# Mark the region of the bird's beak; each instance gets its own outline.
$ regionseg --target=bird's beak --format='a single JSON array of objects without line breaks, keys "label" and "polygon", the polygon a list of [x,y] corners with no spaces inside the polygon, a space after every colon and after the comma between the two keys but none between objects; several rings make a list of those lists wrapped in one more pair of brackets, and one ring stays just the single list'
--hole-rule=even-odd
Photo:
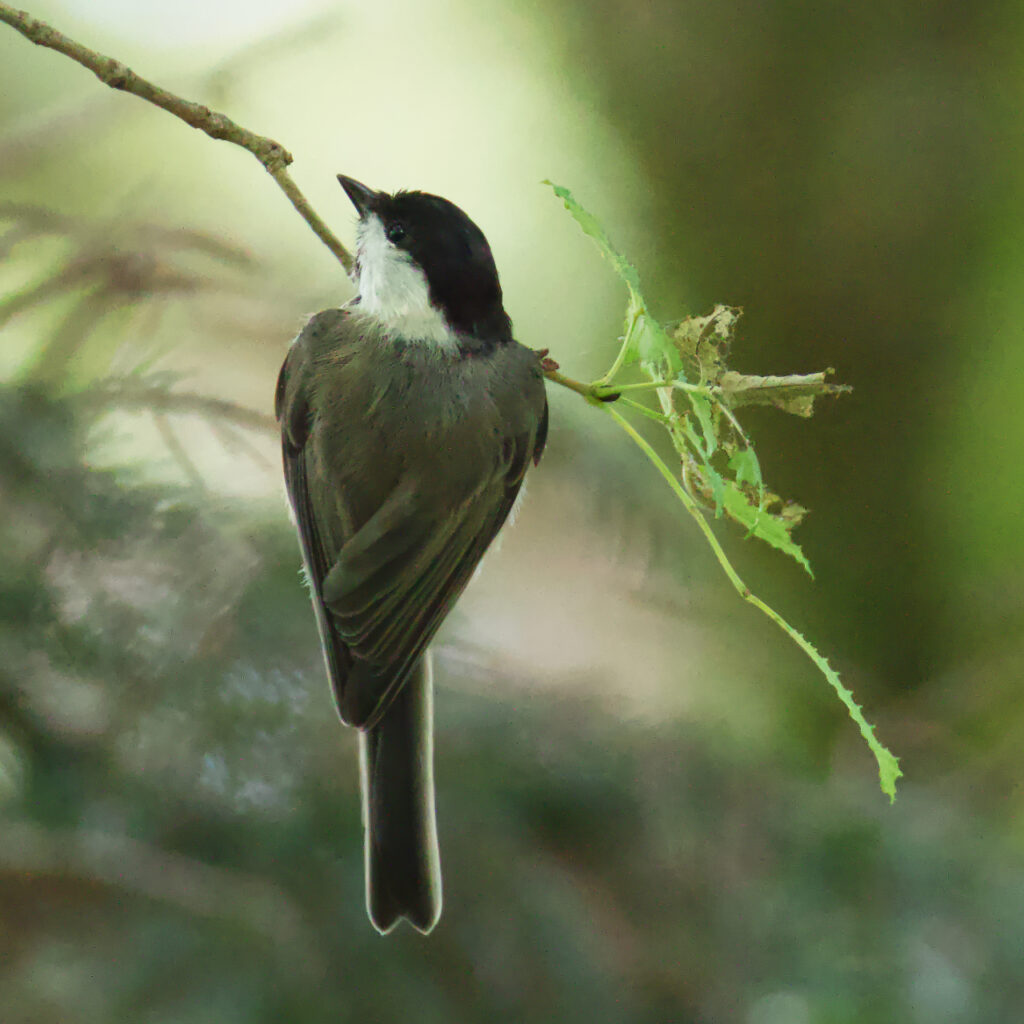
[{"label": "bird's beak", "polygon": [[337,175],[338,180],[356,209],[361,219],[371,212],[378,194],[359,182],[344,175]]}]

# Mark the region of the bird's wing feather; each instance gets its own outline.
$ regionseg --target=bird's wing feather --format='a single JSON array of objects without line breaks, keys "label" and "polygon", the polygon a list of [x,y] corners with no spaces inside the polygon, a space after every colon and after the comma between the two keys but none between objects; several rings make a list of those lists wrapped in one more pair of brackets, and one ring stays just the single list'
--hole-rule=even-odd
[{"label": "bird's wing feather", "polygon": [[532,456],[534,465],[538,465],[546,445],[548,431],[549,417],[549,409],[545,394],[541,416],[533,447]]},{"label": "bird's wing feather", "polygon": [[307,482],[304,445],[308,434],[309,408],[298,367],[291,365],[301,358],[294,348],[283,365],[279,376],[275,406],[282,428],[282,451],[286,488],[296,523],[307,579],[312,592],[313,605],[328,672],[339,706],[351,662],[347,648],[333,627],[322,599],[322,582],[332,563],[319,532]]},{"label": "bird's wing feather", "polygon": [[[420,530],[415,519],[392,518],[386,531],[375,527],[375,536],[366,546],[360,545],[361,560],[376,567],[367,573],[355,571],[346,556],[349,546],[361,540],[361,531],[344,547],[323,585],[323,599],[337,634],[341,636],[360,671],[352,671],[347,684],[354,691],[345,694],[346,716],[370,725],[379,718],[473,575],[476,566],[508,516],[522,481],[522,474],[494,479],[448,523],[443,536],[415,546],[405,545],[395,537]],[[379,548],[387,553],[378,559],[364,557]],[[409,504],[410,516],[415,518],[414,503]]]}]

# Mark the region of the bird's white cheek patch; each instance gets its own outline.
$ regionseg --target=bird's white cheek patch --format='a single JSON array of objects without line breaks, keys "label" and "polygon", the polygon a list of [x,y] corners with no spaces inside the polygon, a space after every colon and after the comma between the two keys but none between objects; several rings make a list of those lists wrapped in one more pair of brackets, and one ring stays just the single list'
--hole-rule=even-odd
[{"label": "bird's white cheek patch", "polygon": [[457,348],[457,340],[446,319],[430,302],[427,280],[422,270],[413,264],[407,254],[388,241],[381,220],[372,214],[360,221],[358,231],[359,309],[377,320],[388,333],[410,341],[418,341],[448,349]]}]

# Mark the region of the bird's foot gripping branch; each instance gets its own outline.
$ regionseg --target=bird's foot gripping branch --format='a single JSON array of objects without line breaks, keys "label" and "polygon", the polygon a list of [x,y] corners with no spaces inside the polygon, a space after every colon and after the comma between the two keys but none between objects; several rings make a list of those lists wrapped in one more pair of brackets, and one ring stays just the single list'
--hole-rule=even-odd
[{"label": "bird's foot gripping branch", "polygon": [[[573,390],[612,416],[652,463],[698,525],[735,590],[785,632],[818,667],[845,706],[877,760],[881,788],[893,801],[900,772],[897,758],[879,742],[851,692],[815,646],[746,586],[725,554],[707,518],[731,518],[747,532],[792,557],[812,576],[810,565],[791,535],[807,510],[783,499],[766,488],[755,448],[737,418],[736,410],[751,404],[771,405],[798,416],[811,417],[815,398],[848,392],[851,388],[828,381],[833,370],[801,375],[752,377],[729,370],[726,360],[740,311],[720,304],[708,316],[690,317],[666,326],[651,317],[641,291],[638,272],[611,244],[600,222],[577,202],[568,189],[549,183],[583,231],[591,237],[628,287],[628,301],[620,349],[608,372],[589,385],[564,376],[550,359],[543,359],[547,378]],[[666,431],[680,463],[672,469],[637,429],[627,412],[657,423]]]}]

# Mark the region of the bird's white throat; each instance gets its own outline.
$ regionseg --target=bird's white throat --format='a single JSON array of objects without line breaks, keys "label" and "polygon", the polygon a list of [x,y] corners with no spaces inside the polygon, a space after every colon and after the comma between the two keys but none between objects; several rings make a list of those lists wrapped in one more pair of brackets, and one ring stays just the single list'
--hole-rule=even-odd
[{"label": "bird's white throat", "polygon": [[370,214],[360,221],[357,232],[358,252],[358,307],[361,312],[373,318],[392,336],[449,349],[458,348],[457,338],[443,314],[431,304],[427,279],[423,271],[413,263],[409,255],[387,239],[383,225],[378,215]]}]

